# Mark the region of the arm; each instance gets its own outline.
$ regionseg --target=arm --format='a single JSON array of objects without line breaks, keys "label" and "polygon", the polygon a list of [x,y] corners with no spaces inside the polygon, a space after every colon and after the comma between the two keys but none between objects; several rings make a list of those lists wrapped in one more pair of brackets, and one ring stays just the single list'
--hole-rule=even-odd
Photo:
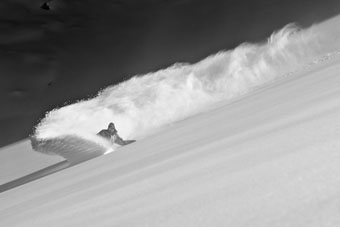
[{"label": "arm", "polygon": [[117,133],[114,141],[114,142],[122,146],[135,142],[135,140],[124,140],[120,137],[119,136]]},{"label": "arm", "polygon": [[98,133],[96,134],[99,135],[105,138],[110,139],[111,138],[111,134],[106,130],[102,130]]}]

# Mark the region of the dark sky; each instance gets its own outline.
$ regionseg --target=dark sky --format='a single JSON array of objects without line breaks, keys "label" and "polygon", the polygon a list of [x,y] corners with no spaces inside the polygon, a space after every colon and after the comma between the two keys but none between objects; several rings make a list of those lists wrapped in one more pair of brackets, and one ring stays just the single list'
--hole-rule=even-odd
[{"label": "dark sky", "polygon": [[161,0],[53,0],[49,1],[37,0],[0,0],[0,7],[0,127],[0,147],[27,137],[31,133],[34,126],[46,111],[76,100],[93,96],[102,88],[126,79],[136,74],[141,74],[160,69],[177,62],[195,62],[222,49],[230,49],[245,41],[255,42],[264,40],[274,31],[291,22],[295,22],[304,27],[336,15],[340,12],[340,0]]}]

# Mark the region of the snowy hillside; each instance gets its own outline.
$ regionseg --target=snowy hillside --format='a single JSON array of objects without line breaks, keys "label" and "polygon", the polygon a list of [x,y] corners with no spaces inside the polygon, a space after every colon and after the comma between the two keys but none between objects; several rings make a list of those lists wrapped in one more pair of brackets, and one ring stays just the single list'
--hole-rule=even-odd
[{"label": "snowy hillside", "polygon": [[[108,154],[66,169],[0,194],[0,219],[3,226],[69,227],[78,226],[183,226],[187,227],[208,226],[316,226],[340,226],[340,76],[339,33],[336,29],[340,23],[340,18],[336,18],[309,30],[295,31],[282,36],[287,40],[275,44],[273,50],[270,43],[251,46],[250,50],[256,50],[256,54],[248,49],[241,61],[236,61],[235,74],[228,74],[231,64],[219,64],[232,56],[235,51],[222,53],[191,66],[178,66],[152,74],[135,78],[118,86],[106,89],[94,99],[78,103],[49,113],[37,129],[37,135],[43,139],[57,137],[64,134],[72,124],[71,130],[86,129],[90,135],[103,125],[93,126],[97,115],[104,112],[103,124],[112,118],[118,119],[117,125],[128,124],[127,130],[122,132],[125,137],[133,136],[139,138],[137,142]],[[161,110],[163,122],[156,121],[149,129],[143,123],[143,119],[150,123],[155,117],[155,110]],[[183,93],[192,98],[194,104],[188,108]],[[222,81],[229,80],[232,86],[224,89]],[[122,103],[107,97],[121,95]],[[208,81],[207,74],[198,72],[210,73],[214,79]],[[173,97],[169,101],[171,108],[163,101]],[[136,88],[125,96],[127,89]],[[160,74],[161,79],[157,80],[156,74]],[[149,91],[148,84],[154,85]]]}]

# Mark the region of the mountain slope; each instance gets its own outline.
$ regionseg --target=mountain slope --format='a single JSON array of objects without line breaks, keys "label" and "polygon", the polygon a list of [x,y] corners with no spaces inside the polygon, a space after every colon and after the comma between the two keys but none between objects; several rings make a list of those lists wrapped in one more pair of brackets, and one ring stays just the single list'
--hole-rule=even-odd
[{"label": "mountain slope", "polygon": [[157,134],[112,153],[64,170],[49,176],[0,194],[0,216],[3,226],[168,226],[339,226],[340,186],[340,116],[340,92],[339,83],[340,61],[337,57],[314,66],[294,76],[273,83],[232,103],[221,104],[219,108],[176,123]]}]

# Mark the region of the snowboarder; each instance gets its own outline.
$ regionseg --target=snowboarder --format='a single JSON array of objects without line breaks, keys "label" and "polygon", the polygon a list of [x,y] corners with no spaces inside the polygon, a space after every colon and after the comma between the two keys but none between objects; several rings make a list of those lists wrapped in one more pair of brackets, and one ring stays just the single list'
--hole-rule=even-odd
[{"label": "snowboarder", "polygon": [[122,146],[135,142],[135,140],[123,140],[118,134],[117,128],[116,130],[114,123],[113,125],[112,121],[108,126],[108,128],[106,129],[104,129],[97,133],[97,135],[99,135],[113,142],[114,143],[118,144]]}]

